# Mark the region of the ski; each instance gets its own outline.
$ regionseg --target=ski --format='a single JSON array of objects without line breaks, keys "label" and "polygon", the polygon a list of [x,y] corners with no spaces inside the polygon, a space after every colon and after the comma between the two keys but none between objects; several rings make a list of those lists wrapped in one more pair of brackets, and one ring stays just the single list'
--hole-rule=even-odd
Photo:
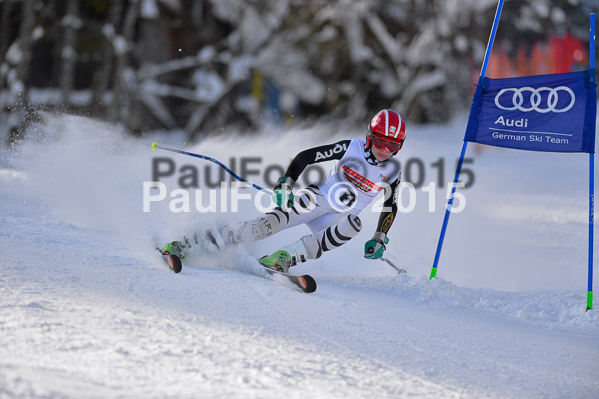
[{"label": "ski", "polygon": [[160,248],[156,247],[156,248],[161,254],[163,259],[167,265],[174,273],[178,273],[181,272],[182,268],[182,262],[180,258],[176,255],[168,253],[163,252]]},{"label": "ski", "polygon": [[295,275],[279,271],[267,267],[263,267],[268,271],[269,274],[276,274],[284,276],[291,282],[298,287],[305,293],[311,293],[316,291],[317,287],[316,282],[312,276],[308,275]]},{"label": "ski", "polygon": [[[266,267],[264,267],[267,272],[272,275],[275,274],[284,276],[292,283],[306,293],[311,293],[317,290],[317,284],[313,277],[309,275],[295,275],[276,270]],[[156,250],[162,255],[163,259],[169,268],[175,273],[179,273],[182,269],[182,260],[176,255],[163,252],[160,248],[156,247]]]}]

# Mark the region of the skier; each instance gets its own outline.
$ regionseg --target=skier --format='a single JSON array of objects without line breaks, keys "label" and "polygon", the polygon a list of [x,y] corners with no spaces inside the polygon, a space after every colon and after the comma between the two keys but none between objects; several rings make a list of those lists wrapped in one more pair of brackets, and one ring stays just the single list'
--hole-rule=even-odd
[{"label": "skier", "polygon": [[[405,124],[399,113],[389,108],[377,113],[368,125],[366,140],[350,139],[331,144],[308,149],[301,152],[294,158],[283,177],[279,178],[273,193],[273,199],[278,207],[253,220],[230,224],[220,228],[194,234],[192,239],[185,237],[181,240],[168,243],[161,249],[164,254],[176,254],[181,259],[195,252],[224,248],[235,244],[260,240],[286,229],[305,223],[313,233],[302,237],[297,241],[259,259],[262,266],[284,272],[300,262],[319,258],[323,253],[339,247],[357,235],[362,228],[358,214],[372,202],[380,191],[385,192],[384,203],[374,235],[365,243],[364,257],[368,259],[378,259],[382,257],[388,242],[387,234],[397,213],[397,193],[401,175],[400,163],[392,158],[402,147],[405,137]],[[310,185],[296,198],[292,191],[294,184],[308,165],[331,160],[338,160],[323,181]]]}]

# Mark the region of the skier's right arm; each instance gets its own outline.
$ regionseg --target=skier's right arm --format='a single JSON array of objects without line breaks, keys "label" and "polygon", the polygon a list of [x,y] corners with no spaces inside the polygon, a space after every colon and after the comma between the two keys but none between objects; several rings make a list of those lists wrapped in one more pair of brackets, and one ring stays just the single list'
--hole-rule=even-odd
[{"label": "skier's right arm", "polygon": [[343,140],[336,143],[307,149],[297,154],[290,164],[284,176],[278,179],[278,184],[274,187],[273,199],[276,204],[281,207],[292,207],[294,203],[294,198],[292,192],[293,186],[306,167],[311,164],[332,160],[337,160],[341,159],[349,147],[351,140]]}]

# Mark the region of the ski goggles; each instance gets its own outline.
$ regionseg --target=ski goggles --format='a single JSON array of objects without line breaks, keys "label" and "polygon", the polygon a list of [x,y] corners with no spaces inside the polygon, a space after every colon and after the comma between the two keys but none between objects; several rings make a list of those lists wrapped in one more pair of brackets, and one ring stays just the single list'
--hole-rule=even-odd
[{"label": "ski goggles", "polygon": [[377,149],[382,150],[386,148],[388,151],[393,153],[401,149],[403,142],[403,140],[399,141],[393,141],[385,138],[381,136],[375,135],[373,138],[373,144]]}]

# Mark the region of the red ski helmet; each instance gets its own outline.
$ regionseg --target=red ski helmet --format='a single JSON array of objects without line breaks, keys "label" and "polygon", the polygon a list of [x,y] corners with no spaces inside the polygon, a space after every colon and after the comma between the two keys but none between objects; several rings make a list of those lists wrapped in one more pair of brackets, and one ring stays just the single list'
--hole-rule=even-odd
[{"label": "red ski helmet", "polygon": [[384,109],[376,114],[369,123],[366,140],[366,148],[371,148],[372,145],[379,149],[386,148],[395,155],[402,147],[405,137],[405,123],[401,117],[396,111],[389,109]]}]

